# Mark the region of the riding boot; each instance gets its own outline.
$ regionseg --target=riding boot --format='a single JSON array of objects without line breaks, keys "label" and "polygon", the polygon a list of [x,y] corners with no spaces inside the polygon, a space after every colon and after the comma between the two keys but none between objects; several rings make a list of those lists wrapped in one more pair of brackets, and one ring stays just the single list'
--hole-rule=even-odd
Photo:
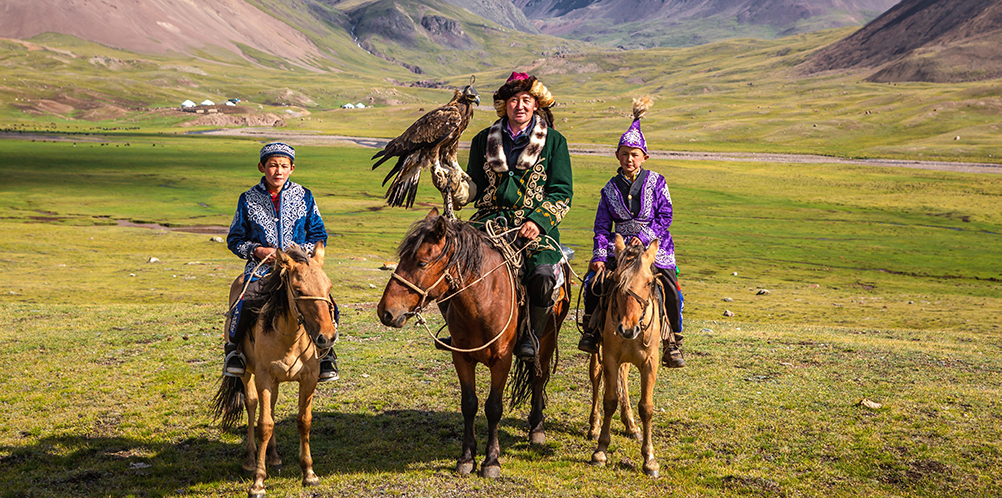
[{"label": "riding boot", "polygon": [[325,382],[334,381],[339,379],[339,374],[337,360],[337,356],[333,348],[330,348],[324,356],[320,358],[320,368],[318,382]]},{"label": "riding boot", "polygon": [[451,346],[451,336],[446,336],[437,339],[439,340],[434,341],[435,348],[441,350],[446,351],[450,351],[449,347]]},{"label": "riding boot", "polygon": [[663,340],[663,350],[662,365],[668,368],[683,368],[686,364],[681,349],[683,337],[681,333],[671,332],[674,336],[674,341],[667,339]]},{"label": "riding boot", "polygon": [[594,354],[598,353],[602,338],[601,335],[601,326],[604,319],[604,311],[601,307],[592,314],[585,314],[583,321],[583,330],[578,345],[578,349],[587,353]]},{"label": "riding boot", "polygon": [[545,332],[545,327],[550,317],[551,307],[539,307],[529,304],[529,320],[530,328],[519,339],[515,347],[514,353],[518,359],[529,362],[534,361],[536,359],[538,338]]}]

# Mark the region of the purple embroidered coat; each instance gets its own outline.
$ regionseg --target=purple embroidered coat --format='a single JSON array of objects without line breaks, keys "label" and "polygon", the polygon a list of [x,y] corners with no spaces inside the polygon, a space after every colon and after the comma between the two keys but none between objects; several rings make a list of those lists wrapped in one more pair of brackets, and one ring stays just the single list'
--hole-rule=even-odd
[{"label": "purple embroidered coat", "polygon": [[629,193],[626,199],[617,183],[617,177],[625,186],[625,181],[618,175],[609,181],[601,191],[601,197],[597,210],[594,227],[594,244],[592,261],[606,261],[614,256],[615,233],[619,233],[628,244],[630,237],[637,236],[646,247],[655,239],[659,239],[659,247],[654,265],[663,269],[674,269],[676,265],[673,240],[669,230],[672,220],[672,202],[664,176],[649,170],[641,169],[632,185],[629,185]]}]

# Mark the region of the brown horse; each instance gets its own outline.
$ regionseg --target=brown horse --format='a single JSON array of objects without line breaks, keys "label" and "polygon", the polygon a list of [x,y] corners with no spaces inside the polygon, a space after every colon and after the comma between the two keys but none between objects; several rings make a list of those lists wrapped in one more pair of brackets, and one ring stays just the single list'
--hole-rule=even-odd
[{"label": "brown horse", "polygon": [[[266,465],[282,466],[274,436],[274,411],[280,382],[299,382],[299,396],[297,426],[300,436],[299,463],[303,473],[303,486],[317,485],[320,481],[314,472],[309,442],[312,419],[312,402],[319,375],[319,353],[332,347],[337,335],[337,328],[332,316],[333,304],[329,296],[332,284],[323,270],[324,246],[319,243],[312,258],[296,246],[286,252],[276,251],[272,271],[262,279],[262,291],[268,297],[255,325],[242,341],[242,348],[246,358],[246,373],[242,379],[225,376],[214,400],[215,415],[222,418],[223,427],[232,427],[245,408],[248,419],[244,471],[253,472],[254,480],[248,494],[252,497],[264,497],[265,491]],[[229,298],[232,305],[243,288],[243,276],[233,283]],[[260,401],[261,412],[257,427],[261,438],[260,447],[255,444],[255,411]]]},{"label": "brown horse", "polygon": [[646,250],[640,245],[625,246],[622,237],[616,234],[617,267],[613,274],[614,287],[606,302],[606,316],[602,332],[602,359],[605,385],[603,402],[604,414],[598,445],[592,457],[592,464],[603,465],[607,462],[607,449],[611,441],[610,430],[613,415],[619,404],[619,385],[626,392],[625,377],[627,372],[622,367],[633,363],[641,371],[641,397],[638,408],[643,428],[641,452],[644,459],[643,470],[650,477],[658,477],[659,466],[654,456],[651,429],[653,413],[653,393],[659,362],[658,350],[661,330],[667,326],[658,300],[660,291],[652,269],[659,243],[655,239]]},{"label": "brown horse", "polygon": [[[437,301],[451,333],[453,363],[459,378],[461,390],[461,407],[465,422],[462,452],[457,464],[457,472],[466,475],[474,470],[476,449],[474,421],[478,408],[474,367],[480,362],[489,368],[491,379],[485,410],[488,422],[488,439],[485,458],[481,465],[481,476],[494,478],[500,476],[499,447],[497,427],[503,413],[502,397],[513,361],[513,354],[520,314],[514,270],[491,244],[487,236],[469,224],[440,216],[435,208],[425,218],[414,223],[398,249],[399,265],[387,285],[377,308],[379,319],[387,326],[401,328],[410,316],[418,316],[430,299]],[[515,407],[531,395],[531,408],[528,420],[530,444],[545,443],[544,418],[545,386],[549,378],[550,363],[555,351],[559,328],[569,309],[568,289],[566,284],[554,308],[553,316],[539,340],[537,366],[518,361],[511,388],[511,404]]]}]

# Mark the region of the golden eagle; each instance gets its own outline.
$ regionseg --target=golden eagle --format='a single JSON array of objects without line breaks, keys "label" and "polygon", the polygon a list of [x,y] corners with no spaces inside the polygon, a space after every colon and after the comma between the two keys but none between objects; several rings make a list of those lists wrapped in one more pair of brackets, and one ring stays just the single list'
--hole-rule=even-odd
[{"label": "golden eagle", "polygon": [[459,208],[468,201],[469,193],[466,181],[469,177],[460,166],[456,155],[460,137],[472,118],[475,106],[480,102],[479,95],[472,86],[476,77],[471,77],[470,83],[461,90],[455,90],[453,97],[448,103],[427,113],[414,122],[408,129],[387,144],[384,149],[375,154],[372,159],[381,158],[372,166],[373,170],[392,157],[398,158],[393,168],[385,177],[383,185],[396,175],[385,195],[388,205],[411,207],[414,201],[422,169],[431,168],[433,185],[441,191],[445,202],[445,214],[452,218],[453,205]]}]

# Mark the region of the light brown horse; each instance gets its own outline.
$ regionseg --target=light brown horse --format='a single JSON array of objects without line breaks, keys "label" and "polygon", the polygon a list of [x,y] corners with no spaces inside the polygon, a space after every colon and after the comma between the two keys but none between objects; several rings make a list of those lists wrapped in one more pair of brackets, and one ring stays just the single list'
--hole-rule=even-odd
[{"label": "light brown horse", "polygon": [[613,416],[619,404],[621,379],[624,393],[626,371],[622,367],[633,363],[641,372],[641,398],[637,407],[643,425],[641,451],[644,460],[643,469],[648,476],[658,477],[659,466],[654,456],[652,439],[653,395],[659,361],[658,349],[665,320],[657,296],[660,291],[652,269],[659,243],[655,239],[646,250],[640,245],[625,246],[622,237],[616,234],[617,269],[613,272],[614,287],[606,301],[607,308],[602,333],[602,359],[605,385],[603,401],[604,415],[597,448],[592,457],[592,464],[603,465],[607,462],[607,450],[611,440],[610,430]]},{"label": "light brown horse", "polygon": [[[262,292],[268,297],[254,327],[243,339],[242,349],[246,357],[246,373],[242,379],[225,376],[214,400],[215,415],[222,418],[223,427],[232,427],[244,408],[248,418],[244,470],[253,473],[254,480],[247,494],[252,497],[263,497],[265,493],[266,466],[282,466],[274,436],[274,411],[280,382],[299,382],[299,396],[297,426],[300,436],[299,463],[303,473],[303,486],[317,485],[320,481],[314,472],[309,442],[312,419],[312,402],[319,375],[319,357],[335,343],[337,328],[332,315],[333,303],[329,298],[332,284],[322,268],[325,250],[323,244],[318,243],[312,258],[296,246],[286,252],[276,251],[272,271],[262,278]],[[243,290],[243,276],[233,283],[229,296],[231,305]],[[261,412],[257,425],[261,440],[259,447],[255,439],[255,411],[260,403]]]},{"label": "light brown horse", "polygon": [[[486,455],[481,465],[481,476],[494,478],[500,476],[498,425],[503,413],[502,398],[511,368],[520,310],[517,302],[514,269],[508,267],[502,254],[492,246],[486,235],[467,223],[446,219],[434,208],[425,218],[414,223],[400,246],[398,267],[386,287],[376,312],[384,325],[400,328],[410,316],[418,316],[430,301],[436,301],[449,327],[453,362],[461,386],[461,408],[464,418],[464,436],[461,455],[457,463],[457,472],[464,475],[474,471],[477,446],[474,431],[474,422],[478,407],[474,369],[479,362],[490,369],[490,390],[485,406],[488,425]],[[529,439],[532,444],[545,443],[544,418],[545,388],[560,326],[569,308],[569,290],[566,284],[554,308],[553,316],[539,340],[537,366],[518,361],[511,389],[511,405],[516,406],[531,394],[531,408],[529,418]]]}]

